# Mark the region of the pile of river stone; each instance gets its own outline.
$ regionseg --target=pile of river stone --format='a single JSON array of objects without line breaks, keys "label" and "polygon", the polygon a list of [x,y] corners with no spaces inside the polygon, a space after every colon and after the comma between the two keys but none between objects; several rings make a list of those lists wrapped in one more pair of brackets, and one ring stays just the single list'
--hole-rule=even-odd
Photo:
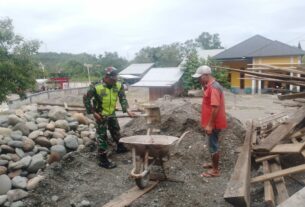
[{"label": "pile of river stone", "polygon": [[0,206],[16,207],[20,207],[24,205],[21,200],[29,195],[28,191],[33,190],[44,177],[38,173],[47,166],[51,154],[57,154],[57,157],[61,158],[67,153],[71,151],[81,150],[87,145],[94,143],[95,135],[95,129],[94,124],[81,113],[68,113],[64,108],[58,107],[50,107],[45,111],[37,111],[37,105],[29,105],[17,110],[12,114],[5,116],[1,116],[0,123]]}]

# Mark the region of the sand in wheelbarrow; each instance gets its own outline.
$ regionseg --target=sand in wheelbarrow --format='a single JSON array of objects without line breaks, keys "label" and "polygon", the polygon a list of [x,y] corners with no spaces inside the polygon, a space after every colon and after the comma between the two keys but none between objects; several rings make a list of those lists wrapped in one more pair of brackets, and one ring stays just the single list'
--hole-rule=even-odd
[{"label": "sand in wheelbarrow", "polygon": [[[210,179],[202,178],[199,176],[203,170],[202,165],[203,161],[209,161],[210,156],[208,152],[206,137],[200,127],[200,105],[191,103],[182,99],[168,101],[158,101],[157,103],[160,107],[162,117],[161,120],[161,130],[160,134],[179,137],[184,132],[188,130],[191,132],[181,141],[175,155],[172,155],[165,165],[168,177],[179,182],[163,181],[157,187],[134,202],[131,206],[225,206],[231,206],[223,200],[223,194],[232,173],[237,156],[236,148],[242,144],[245,131],[242,124],[236,119],[228,115],[228,129],[222,132],[221,157],[221,177]],[[54,163],[45,170],[44,174],[47,178],[40,183],[39,187],[31,192],[30,198],[25,199],[27,206],[71,206],[71,204],[77,204],[84,200],[89,200],[92,206],[101,206],[129,189],[135,185],[134,180],[128,177],[132,167],[131,160],[131,153],[120,155],[115,154],[110,157],[118,164],[117,168],[110,170],[99,168],[96,162],[95,153],[86,148],[85,152],[75,152],[59,163]],[[127,136],[146,133],[146,123],[144,117],[131,120],[122,130],[122,135]]]}]

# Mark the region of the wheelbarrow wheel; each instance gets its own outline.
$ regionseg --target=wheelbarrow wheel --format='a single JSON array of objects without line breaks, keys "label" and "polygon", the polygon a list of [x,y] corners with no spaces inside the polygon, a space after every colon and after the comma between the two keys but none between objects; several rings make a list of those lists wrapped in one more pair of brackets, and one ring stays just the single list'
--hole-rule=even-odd
[{"label": "wheelbarrow wheel", "polygon": [[[143,177],[139,178],[135,178],[136,185],[141,189],[143,189],[148,185],[150,178],[150,172],[149,172]],[[137,161],[137,164],[136,173],[140,173],[144,170],[144,166],[143,162],[139,161]]]}]

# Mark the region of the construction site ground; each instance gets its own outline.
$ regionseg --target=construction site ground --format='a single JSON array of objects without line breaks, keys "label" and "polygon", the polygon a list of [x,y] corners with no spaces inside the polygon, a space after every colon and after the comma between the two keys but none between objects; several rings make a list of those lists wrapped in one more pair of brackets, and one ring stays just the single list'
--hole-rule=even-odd
[{"label": "construction site ground", "polygon": [[[160,106],[162,119],[161,130],[160,134],[179,137],[184,131],[191,131],[183,140],[175,152],[166,163],[166,173],[171,180],[161,182],[151,191],[133,202],[131,206],[207,206],[232,206],[223,200],[223,193],[233,171],[238,152],[238,148],[243,142],[245,133],[244,124],[247,120],[267,116],[271,114],[293,109],[293,107],[284,107],[286,102],[278,103],[275,95],[236,95],[226,92],[226,106],[228,114],[228,128],[221,135],[222,139],[221,150],[221,176],[216,178],[203,178],[199,176],[203,171],[202,164],[210,159],[206,137],[199,125],[200,121],[201,98],[181,98],[170,100],[160,100],[155,103]],[[89,200],[92,206],[101,206],[135,186],[135,182],[129,175],[132,168],[131,153],[121,154],[111,153],[110,158],[118,164],[117,168],[110,170],[103,169],[97,166],[95,147],[88,147],[82,152],[76,152],[72,153],[60,162],[51,164],[43,173],[46,177],[26,200],[27,206],[75,206],[83,200]],[[146,126],[144,118],[131,119],[125,118],[120,120],[123,136],[128,136],[146,133]],[[74,104],[81,104],[82,97],[67,96],[63,98],[59,97],[51,102]],[[156,167],[152,170],[159,176],[160,169]],[[259,206],[260,200],[254,200],[254,206]],[[135,101],[129,98],[129,101],[132,105]],[[142,102],[139,97],[136,102]]]}]

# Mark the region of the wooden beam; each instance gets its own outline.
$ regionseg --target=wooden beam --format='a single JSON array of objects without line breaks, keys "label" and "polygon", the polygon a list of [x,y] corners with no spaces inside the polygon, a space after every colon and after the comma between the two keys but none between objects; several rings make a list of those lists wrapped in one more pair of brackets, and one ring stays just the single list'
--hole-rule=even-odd
[{"label": "wooden beam", "polygon": [[303,172],[305,171],[305,164],[303,164],[301,165],[289,168],[279,171],[273,172],[268,174],[255,177],[251,179],[251,184],[259,182],[265,182],[263,181],[274,179],[279,177],[286,176],[290,174],[294,174],[298,173]]},{"label": "wooden beam", "polygon": [[274,159],[280,156],[276,154],[277,155],[270,155],[258,158],[255,159],[255,160],[257,163],[270,160]]},{"label": "wooden beam", "polygon": [[119,196],[115,198],[109,202],[103,205],[103,207],[123,207],[128,206],[134,201],[141,196],[146,193],[153,189],[158,183],[158,181],[150,181],[149,185],[144,189],[142,190],[140,189],[136,186],[132,188],[126,192]]},{"label": "wooden beam", "polygon": [[240,79],[249,80],[256,79],[254,80],[259,80],[270,81],[283,83],[295,85],[300,86],[305,86],[304,81],[294,81],[284,80],[273,78],[269,78],[259,77],[252,75],[245,75],[249,77],[247,78],[238,78]]},{"label": "wooden beam", "polygon": [[281,144],[277,145],[273,148],[272,149],[270,152],[271,153],[283,154],[294,153],[300,153],[304,147],[305,146],[305,142],[303,143],[297,143],[285,144]]},{"label": "wooden beam", "polygon": [[273,131],[263,140],[262,140],[260,144],[255,146],[253,150],[260,152],[268,152],[276,145],[281,141],[286,138],[299,123],[302,122],[305,117],[305,106],[304,106],[299,109],[293,114],[288,119],[285,123],[286,124],[282,124]]},{"label": "wooden beam", "polygon": [[231,177],[226,189],[224,196],[224,199],[228,202],[236,206],[243,207],[249,207],[250,205],[250,179],[251,157],[251,139],[252,135],[253,125],[252,120],[251,122],[247,124],[247,129],[245,138],[242,151],[241,152],[238,157],[234,170]]},{"label": "wooden beam", "polygon": [[[272,185],[270,181],[265,181],[264,184],[264,200],[265,206],[272,207],[276,206],[275,205],[274,198],[274,194]],[[269,166],[268,161],[263,161],[263,170],[264,174],[266,174],[270,173],[270,169]]]},{"label": "wooden beam", "polygon": [[[273,179],[274,184],[277,191],[277,203],[279,204],[283,202],[289,198],[289,195],[285,184],[285,180],[284,177],[280,177]],[[272,162],[270,166],[271,172],[275,172],[283,170],[282,169],[280,164],[277,163],[279,163],[279,159],[277,159],[277,162]]]},{"label": "wooden beam", "polygon": [[299,70],[291,68],[273,67],[275,68],[261,68],[257,67],[259,68],[247,68],[247,70],[254,71],[265,71],[280,72],[291,72],[296,74],[300,74],[304,75],[305,73],[304,71]]},{"label": "wooden beam", "polygon": [[305,98],[305,92],[299,92],[301,93],[297,93],[285,95],[278,95],[278,99],[281,100],[293,99],[298,98]]},{"label": "wooden beam", "polygon": [[302,189],[298,191],[298,192],[294,194],[284,202],[277,206],[280,207],[299,207],[304,206],[305,202],[305,188],[302,188]]},{"label": "wooden beam", "polygon": [[[63,104],[59,103],[49,103],[41,102],[37,102],[37,105],[41,105],[45,106],[49,105],[50,106],[58,106],[65,107],[65,106],[64,102]],[[84,108],[84,105],[69,104],[66,105],[69,107]]]},{"label": "wooden beam", "polygon": [[260,77],[273,78],[285,80],[300,81],[305,81],[305,79],[304,77],[292,76],[280,74],[267,73],[255,72],[245,70],[241,70],[232,68],[217,66],[213,66],[211,67],[222,69],[238,72],[240,72],[246,74],[254,75]]}]

